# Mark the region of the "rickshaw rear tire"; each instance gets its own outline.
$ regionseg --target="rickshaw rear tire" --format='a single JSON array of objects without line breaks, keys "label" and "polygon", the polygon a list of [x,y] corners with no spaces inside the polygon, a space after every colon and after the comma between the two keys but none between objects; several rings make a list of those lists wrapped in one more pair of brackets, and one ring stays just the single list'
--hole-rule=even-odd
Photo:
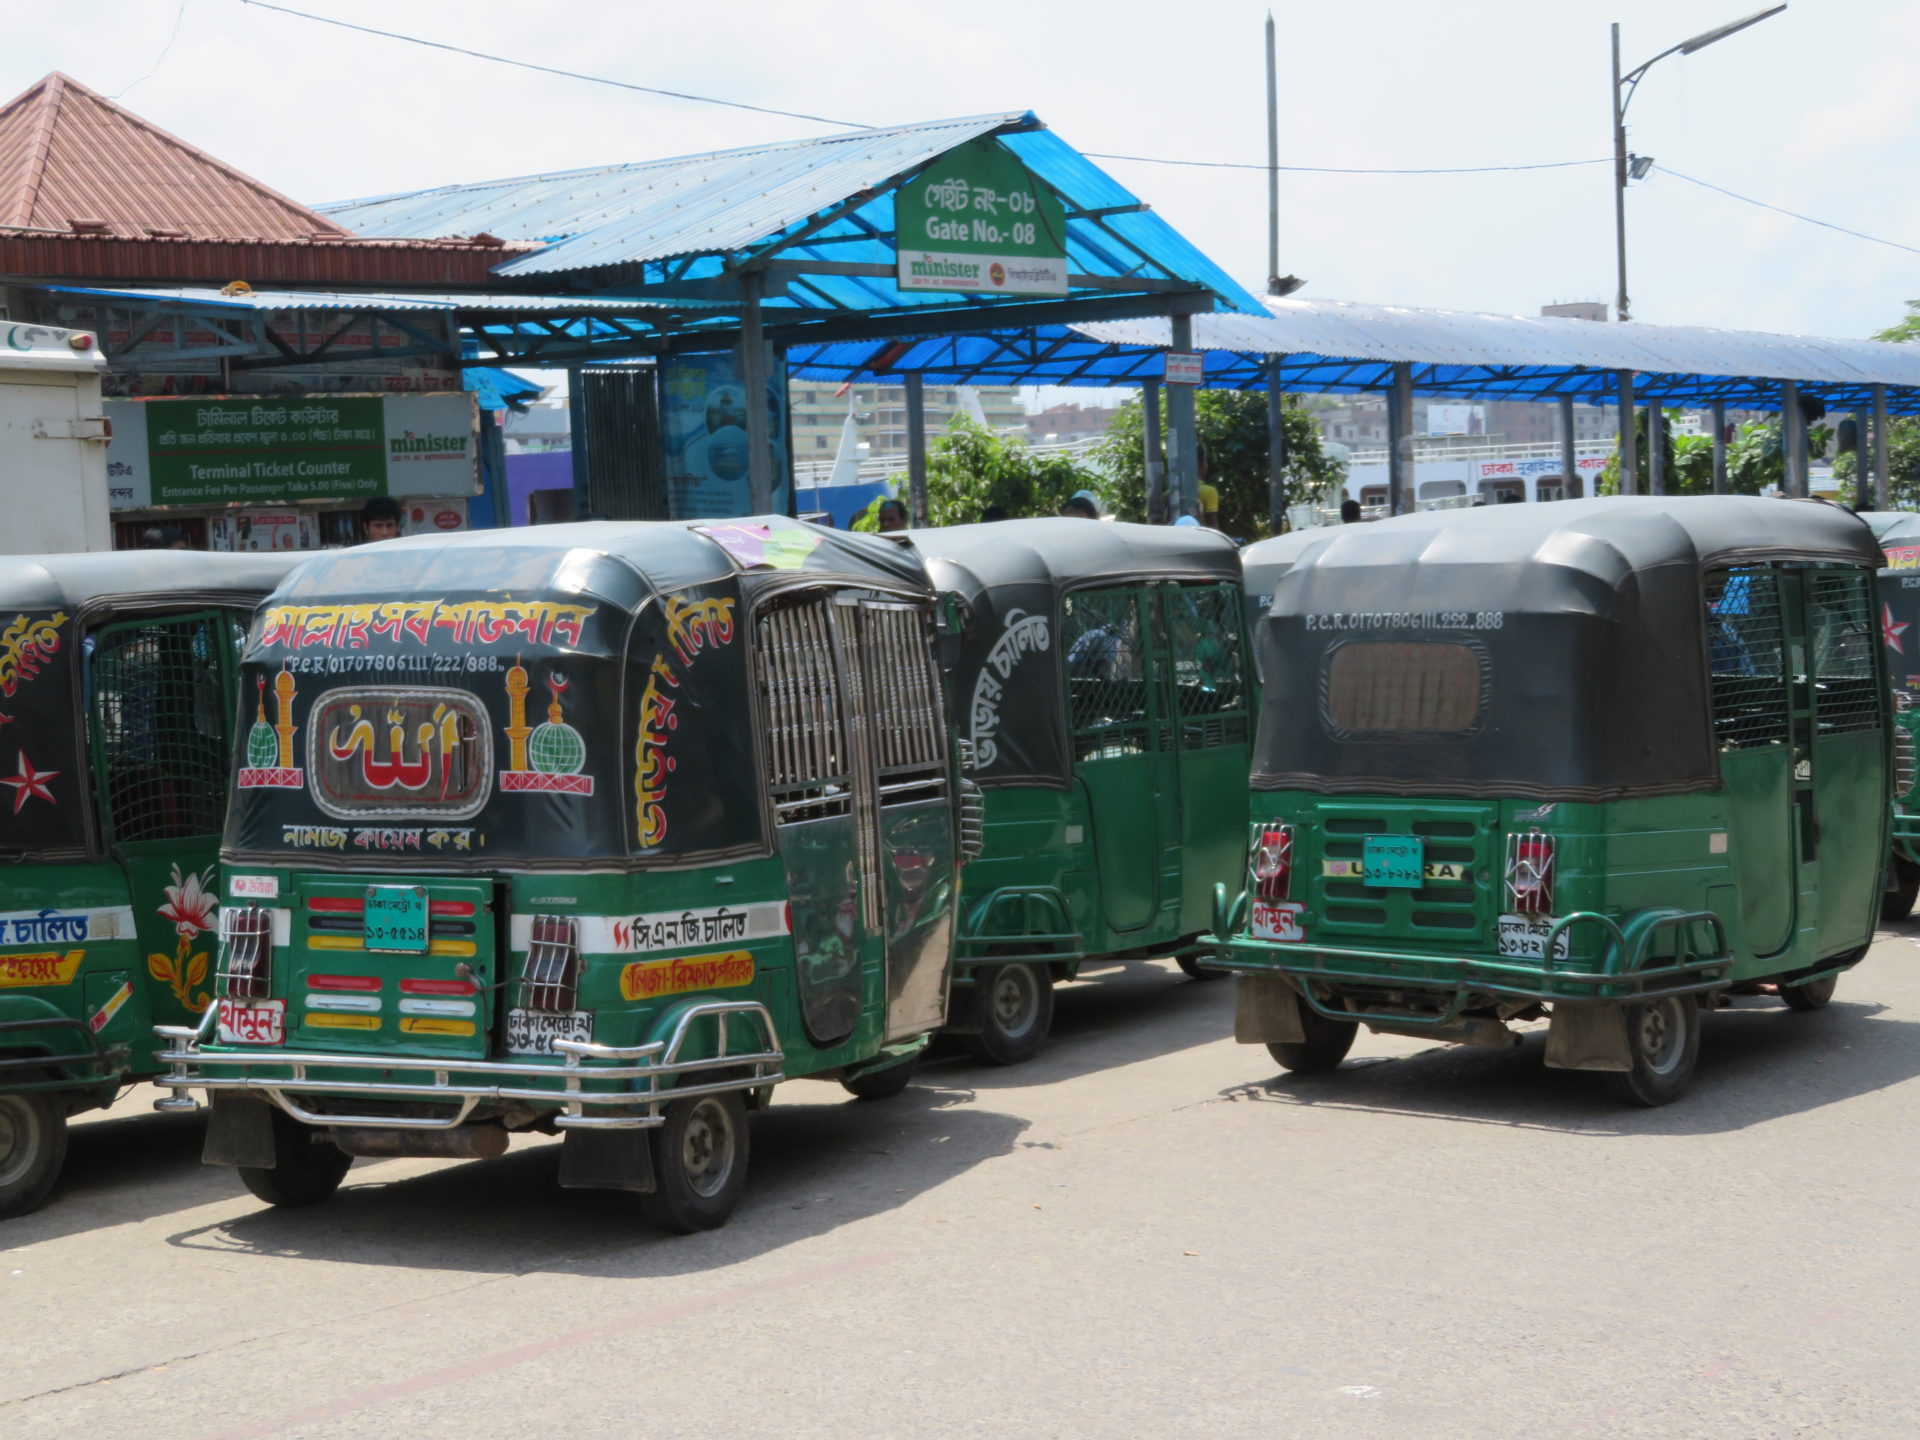
[{"label": "rickshaw rear tire", "polygon": [[1180,969],[1190,978],[1202,981],[1211,981],[1227,978],[1228,972],[1207,965],[1205,957],[1196,955],[1180,955],[1175,958]]},{"label": "rickshaw rear tire", "polygon": [[1625,1006],[1629,1070],[1606,1073],[1604,1078],[1610,1091],[1621,1102],[1644,1108],[1654,1108],[1677,1100],[1690,1085],[1697,1063],[1700,1045],[1699,1002],[1690,993]]},{"label": "rickshaw rear tire", "polygon": [[1298,1042],[1270,1042],[1267,1046],[1270,1056],[1284,1069],[1293,1074],[1306,1075],[1329,1073],[1337,1069],[1349,1053],[1357,1035],[1358,1023],[1330,1018],[1302,1002],[1299,1012],[1305,1038]]},{"label": "rickshaw rear tire", "polygon": [[737,1090],[673,1101],[665,1107],[664,1124],[648,1132],[655,1179],[654,1191],[637,1196],[644,1216],[652,1226],[682,1235],[719,1228],[729,1220],[744,1193],[750,1156],[750,1136],[744,1095]]},{"label": "rickshaw rear tire", "polygon": [[42,1206],[62,1172],[67,1150],[67,1120],[64,1102],[43,1092],[0,1096],[0,1185],[0,1220],[26,1214]]},{"label": "rickshaw rear tire", "polygon": [[1839,972],[1833,972],[1802,985],[1780,986],[1778,992],[1779,997],[1790,1010],[1803,1013],[1818,1011],[1827,1007],[1836,991]]},{"label": "rickshaw rear tire", "polygon": [[1920,895],[1920,867],[1900,855],[1893,855],[1889,862],[1888,886],[1883,889],[1879,918],[1884,923],[1893,923],[1909,918]]},{"label": "rickshaw rear tire", "polygon": [[275,1106],[270,1111],[275,1160],[271,1167],[237,1166],[238,1173],[247,1190],[257,1198],[279,1208],[304,1208],[329,1199],[339,1188],[353,1162],[353,1158],[321,1138],[313,1127],[306,1126]]},{"label": "rickshaw rear tire", "polygon": [[[980,1032],[962,1037],[965,1048],[978,1060],[1003,1067],[1023,1063],[1040,1053],[1050,1030],[1054,1011],[1054,999],[1050,967],[1026,962],[1012,962],[1001,965],[983,965],[974,972]],[[1016,990],[1018,1003],[1011,1003]]]},{"label": "rickshaw rear tire", "polygon": [[918,1068],[919,1058],[917,1054],[903,1062],[841,1080],[842,1087],[859,1101],[874,1101],[896,1098],[907,1088]]}]

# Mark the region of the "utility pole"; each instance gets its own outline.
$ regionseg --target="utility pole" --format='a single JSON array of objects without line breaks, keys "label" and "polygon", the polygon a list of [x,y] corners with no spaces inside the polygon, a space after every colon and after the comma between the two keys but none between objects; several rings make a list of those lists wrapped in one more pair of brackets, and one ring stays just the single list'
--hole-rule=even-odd
[{"label": "utility pole", "polygon": [[1298,290],[1305,283],[1295,276],[1281,276],[1279,256],[1279,173],[1276,34],[1273,16],[1269,10],[1265,24],[1265,46],[1267,117],[1269,230],[1268,293],[1277,297],[1286,296]]}]

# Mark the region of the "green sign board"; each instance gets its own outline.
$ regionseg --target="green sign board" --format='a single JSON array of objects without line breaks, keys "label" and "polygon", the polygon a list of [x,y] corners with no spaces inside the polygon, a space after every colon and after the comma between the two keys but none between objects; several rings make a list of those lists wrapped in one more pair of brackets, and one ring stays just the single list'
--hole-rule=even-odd
[{"label": "green sign board", "polygon": [[1004,294],[1064,295],[1068,292],[1065,209],[1059,198],[1010,151],[990,137],[970,141],[939,157],[896,197],[896,243],[901,289]]}]

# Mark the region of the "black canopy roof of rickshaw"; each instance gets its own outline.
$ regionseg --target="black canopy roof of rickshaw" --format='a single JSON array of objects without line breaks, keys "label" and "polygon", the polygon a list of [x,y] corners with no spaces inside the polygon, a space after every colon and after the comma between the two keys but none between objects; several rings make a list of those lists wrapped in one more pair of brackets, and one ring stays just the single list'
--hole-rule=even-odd
[{"label": "black canopy roof of rickshaw", "polygon": [[179,550],[133,551],[0,556],[0,610],[77,610],[105,598],[178,594],[183,597],[232,595],[246,597],[263,595],[274,589],[294,566],[307,557],[293,552],[214,553]]},{"label": "black canopy roof of rickshaw", "polygon": [[1162,578],[1204,582],[1239,582],[1240,570],[1233,544],[1217,532],[1194,526],[1168,527],[1064,517],[1043,517],[908,531],[910,541],[926,558],[938,585],[971,596],[985,589],[1009,585],[1045,585],[1061,591],[1104,581]]},{"label": "black canopy roof of rickshaw", "polygon": [[1860,512],[1859,518],[1868,525],[1877,540],[1884,546],[1890,543],[1920,543],[1920,513],[1901,511]]},{"label": "black canopy roof of rickshaw", "polygon": [[[837,531],[781,516],[751,516],[728,520],[650,521],[598,521],[403,537],[311,559],[274,597],[281,601],[339,600],[368,595],[429,591],[509,591],[520,600],[549,595],[587,595],[632,612],[652,595],[736,577],[746,590],[798,571],[926,588],[927,578],[917,554],[879,536]],[[779,563],[749,564],[756,534],[764,530],[794,542]],[[731,550],[709,532],[741,538]]]},{"label": "black canopy roof of rickshaw", "polygon": [[[1252,763],[1254,788],[1586,800],[1709,789],[1718,783],[1717,745],[1709,714],[1709,651],[1701,572],[1769,562],[1821,563],[1878,569],[1882,553],[1866,523],[1837,505],[1736,496],[1611,498],[1428,512],[1314,532],[1290,558],[1283,547],[1253,561],[1280,565],[1258,643],[1267,688]],[[1324,711],[1333,655],[1350,644],[1379,643],[1468,648],[1483,656],[1484,701],[1471,729],[1444,735],[1338,733]]]},{"label": "black canopy roof of rickshaw", "polygon": [[1828,503],[1743,496],[1681,496],[1673,497],[1619,497],[1419,512],[1386,520],[1306,531],[1296,546],[1293,535],[1249,547],[1244,558],[1251,579],[1257,567],[1272,578],[1307,567],[1361,567],[1396,570],[1411,565],[1507,566],[1537,564],[1591,576],[1615,587],[1629,574],[1683,564],[1699,569],[1774,561],[1879,565],[1880,556],[1873,532],[1853,512]]}]

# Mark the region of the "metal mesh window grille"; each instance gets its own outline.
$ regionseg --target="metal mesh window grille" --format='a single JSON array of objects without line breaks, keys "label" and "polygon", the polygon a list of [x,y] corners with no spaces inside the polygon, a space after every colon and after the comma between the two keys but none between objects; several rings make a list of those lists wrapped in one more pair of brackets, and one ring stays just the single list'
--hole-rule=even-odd
[{"label": "metal mesh window grille", "polygon": [[758,680],[765,705],[772,798],[780,822],[849,813],[851,770],[840,687],[827,602],[816,600],[763,612],[756,618]]},{"label": "metal mesh window grille", "polygon": [[867,710],[882,805],[944,793],[945,729],[937,672],[928,641],[925,612],[913,605],[868,602],[859,607],[860,643],[858,650],[869,689]]},{"label": "metal mesh window grille", "polygon": [[1131,590],[1089,590],[1069,595],[1063,603],[1065,653],[1076,760],[1092,760],[1145,752],[1148,748],[1150,708],[1139,593]]},{"label": "metal mesh window grille", "polygon": [[1241,618],[1244,602],[1240,592],[1227,587],[1177,587],[1166,592],[1167,616],[1177,712],[1181,720],[1181,749],[1202,749],[1244,743],[1248,735],[1244,645]]},{"label": "metal mesh window grille", "polygon": [[1881,688],[1875,674],[1874,647],[1881,643],[1870,588],[1872,577],[1863,571],[1813,571],[1808,593],[1808,616],[1813,645],[1813,673],[1815,718],[1819,734],[1876,730],[1882,721]]},{"label": "metal mesh window grille", "polygon": [[1709,573],[1705,586],[1706,623],[1715,742],[1724,750],[1786,742],[1788,731],[1788,698],[1778,573],[1761,567]]},{"label": "metal mesh window grille", "polygon": [[217,834],[222,825],[227,765],[229,707],[223,676],[231,666],[232,627],[225,616],[207,614],[104,629],[98,634],[88,663],[89,709],[102,814],[110,840],[119,844]]}]

